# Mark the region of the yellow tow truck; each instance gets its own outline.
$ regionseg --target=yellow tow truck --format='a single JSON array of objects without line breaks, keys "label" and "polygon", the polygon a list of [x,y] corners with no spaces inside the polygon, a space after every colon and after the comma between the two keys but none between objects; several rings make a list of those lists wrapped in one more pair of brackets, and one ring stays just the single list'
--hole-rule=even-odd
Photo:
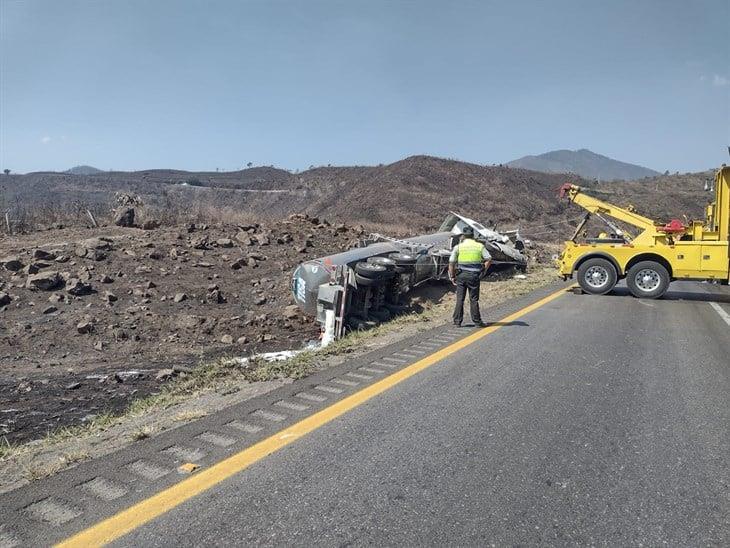
[{"label": "yellow tow truck", "polygon": [[[567,183],[560,188],[560,196],[586,209],[587,213],[557,259],[558,268],[564,279],[571,279],[576,272],[579,285],[586,292],[592,294],[605,294],[611,291],[619,280],[625,278],[628,288],[634,296],[642,298],[658,298],[665,294],[672,280],[714,280],[727,285],[730,278],[730,167],[723,166],[715,176],[715,200],[707,206],[705,221],[692,221],[688,225],[676,220],[663,224],[637,214],[633,207],[621,208],[585,194],[580,187]],[[611,234],[577,243],[577,239],[591,215],[599,217],[611,228]],[[635,237],[613,223],[608,217],[637,228],[641,231]]]}]

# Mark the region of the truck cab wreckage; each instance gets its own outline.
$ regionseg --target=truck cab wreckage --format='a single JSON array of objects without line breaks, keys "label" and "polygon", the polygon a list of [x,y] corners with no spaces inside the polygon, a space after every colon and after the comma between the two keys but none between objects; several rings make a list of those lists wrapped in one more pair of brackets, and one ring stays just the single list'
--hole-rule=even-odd
[{"label": "truck cab wreckage", "polygon": [[523,271],[527,269],[527,256],[523,253],[524,244],[517,230],[500,233],[466,217],[452,212],[447,217],[436,233],[398,239],[375,233],[359,243],[358,247],[339,253],[301,263],[294,272],[292,278],[292,293],[297,304],[304,313],[315,317],[322,326],[322,342],[323,346],[342,336],[349,329],[363,329],[389,319],[393,314],[403,310],[402,299],[411,289],[427,281],[448,279],[448,262],[452,247],[459,241],[462,228],[470,225],[474,230],[475,238],[486,246],[494,261],[489,271],[513,267]]}]

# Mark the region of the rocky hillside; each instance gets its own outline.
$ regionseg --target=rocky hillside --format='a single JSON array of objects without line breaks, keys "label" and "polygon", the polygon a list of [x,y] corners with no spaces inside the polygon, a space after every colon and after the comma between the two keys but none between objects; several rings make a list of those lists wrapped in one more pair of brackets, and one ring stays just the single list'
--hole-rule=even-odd
[{"label": "rocky hillside", "polygon": [[510,162],[506,165],[513,167],[549,173],[571,173],[588,179],[604,181],[619,180],[633,180],[660,175],[656,171],[637,165],[623,162],[598,154],[586,149],[577,150],[557,150],[534,156],[526,156]]},{"label": "rocky hillside", "polygon": [[[19,226],[43,226],[69,222],[69,217],[75,217],[77,223],[88,223],[87,208],[102,219],[107,218],[115,192],[122,190],[140,195],[145,204],[164,225],[188,221],[208,222],[221,219],[236,222],[280,219],[294,213],[325,216],[333,221],[376,227],[394,233],[411,233],[436,228],[450,210],[456,211],[501,228],[521,227],[528,236],[533,232],[543,239],[559,241],[571,232],[569,224],[558,222],[573,219],[581,212],[556,200],[556,189],[567,180],[582,185],[619,204],[632,203],[641,211],[661,219],[686,214],[693,216],[701,215],[707,196],[700,191],[706,174],[659,176],[636,182],[597,182],[576,176],[544,173],[507,167],[485,166],[425,156],[414,156],[386,166],[317,167],[298,174],[267,166],[227,173],[162,170],[105,173],[83,176],[55,173],[0,176],[0,206],[10,209]],[[556,230],[546,233],[539,228],[555,222]]]}]

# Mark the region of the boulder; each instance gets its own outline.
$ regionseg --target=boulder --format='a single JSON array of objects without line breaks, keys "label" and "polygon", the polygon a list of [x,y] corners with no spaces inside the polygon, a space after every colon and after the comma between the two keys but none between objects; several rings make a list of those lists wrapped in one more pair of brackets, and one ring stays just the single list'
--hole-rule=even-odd
[{"label": "boulder", "polygon": [[0,264],[4,269],[12,272],[16,272],[22,269],[24,266],[22,262],[19,257],[15,256],[8,256],[0,259]]},{"label": "boulder", "polygon": [[93,324],[89,321],[84,320],[84,321],[79,322],[76,327],[78,333],[83,334],[88,334],[92,332],[93,330]]},{"label": "boulder", "polygon": [[61,277],[57,271],[48,271],[28,276],[26,283],[26,288],[47,291],[55,289],[61,285],[62,281]]},{"label": "boulder", "polygon": [[46,261],[52,261],[56,260],[56,256],[53,252],[49,252],[41,249],[36,249],[33,253],[33,258],[36,259]]},{"label": "boulder", "polygon": [[247,265],[247,261],[249,261],[245,258],[240,258],[231,263],[230,267],[234,270],[238,270]]},{"label": "boulder", "polygon": [[135,209],[131,207],[123,207],[118,210],[115,214],[113,223],[117,226],[126,227],[133,227],[135,219]]},{"label": "boulder", "polygon": [[92,293],[92,288],[91,284],[86,283],[77,278],[70,278],[66,283],[66,292],[72,295],[76,296],[80,296],[87,295]]}]

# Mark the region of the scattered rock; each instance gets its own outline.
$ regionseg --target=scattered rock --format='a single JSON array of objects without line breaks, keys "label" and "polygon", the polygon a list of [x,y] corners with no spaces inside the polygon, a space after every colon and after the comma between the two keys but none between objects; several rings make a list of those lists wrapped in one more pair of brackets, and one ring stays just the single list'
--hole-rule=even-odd
[{"label": "scattered rock", "polygon": [[221,337],[221,342],[224,344],[232,344],[233,342],[233,338],[231,335],[227,334]]},{"label": "scattered rock", "polygon": [[289,319],[294,319],[298,317],[299,317],[300,313],[299,307],[296,305],[290,305],[284,308],[284,318]]},{"label": "scattered rock", "polygon": [[188,296],[184,293],[177,293],[174,298],[174,302],[176,303],[180,303],[186,300],[187,300]]},{"label": "scattered rock", "polygon": [[0,306],[5,306],[11,303],[12,299],[10,295],[4,292],[0,292]]},{"label": "scattered rock", "polygon": [[263,246],[271,245],[270,244],[270,237],[264,234],[258,234],[257,233],[256,238],[258,245]]},{"label": "scattered rock", "polygon": [[76,326],[78,333],[83,334],[88,334],[92,332],[93,330],[93,324],[89,321],[81,321]]},{"label": "scattered rock", "polygon": [[41,249],[36,249],[33,253],[33,258],[35,259],[47,261],[53,261],[57,258],[55,254]]},{"label": "scattered rock", "polygon": [[91,284],[83,282],[79,279],[75,278],[70,278],[66,283],[66,292],[72,295],[77,296],[82,296],[91,294],[93,290]]},{"label": "scattered rock", "polygon": [[163,381],[168,380],[176,376],[175,370],[170,368],[166,368],[158,371],[155,377],[155,379],[159,381]]},{"label": "scattered rock", "polygon": [[75,390],[80,388],[81,387],[81,383],[79,382],[74,382],[65,386],[65,389],[68,390]]},{"label": "scattered rock", "polygon": [[248,261],[247,259],[242,257],[234,261],[230,266],[233,270],[238,270],[247,265]]},{"label": "scattered rock", "polygon": [[118,301],[118,297],[113,293],[109,291],[105,292],[105,299],[108,303],[112,303]]},{"label": "scattered rock", "polygon": [[100,282],[104,284],[110,284],[114,282],[114,279],[110,276],[105,274],[100,278]]},{"label": "scattered rock", "polygon": [[254,304],[258,306],[262,305],[266,303],[266,297],[262,296],[255,297]]},{"label": "scattered rock", "polygon": [[144,222],[142,226],[143,230],[153,230],[158,229],[161,225],[159,221],[154,219],[149,219]]},{"label": "scattered rock", "polygon": [[133,227],[135,219],[135,209],[131,207],[123,207],[118,210],[115,215],[114,220],[114,225],[122,227]]},{"label": "scattered rock", "polygon": [[48,271],[29,276],[26,282],[26,288],[47,291],[55,289],[61,285],[62,279],[57,271]]},{"label": "scattered rock", "polygon": [[13,256],[8,256],[0,259],[0,265],[2,265],[5,270],[9,271],[16,272],[22,269],[24,265],[23,264],[19,257]]},{"label": "scattered rock", "polygon": [[44,315],[54,313],[58,311],[57,307],[51,305],[51,306],[46,307],[42,312]]},{"label": "scattered rock", "polygon": [[206,299],[209,303],[218,304],[222,304],[226,303],[226,299],[223,295],[220,290],[214,289],[208,293]]},{"label": "scattered rock", "polygon": [[192,239],[190,243],[190,246],[195,249],[207,249],[209,246],[209,241],[208,236],[204,235],[200,237]]},{"label": "scattered rock", "polygon": [[52,303],[57,303],[65,301],[66,298],[63,294],[55,293],[51,295],[50,295],[48,300]]},{"label": "scattered rock", "polygon": [[231,239],[227,238],[221,238],[217,240],[216,239],[216,244],[220,247],[225,248],[229,248],[233,247],[233,242]]},{"label": "scattered rock", "polygon": [[120,371],[115,373],[114,376],[115,380],[119,383],[122,383],[131,381],[136,380],[143,377],[143,374],[138,370],[129,370],[125,371]]},{"label": "scattered rock", "polygon": [[105,346],[105,343],[102,341],[97,341],[94,346],[95,350],[99,351],[103,351]]},{"label": "scattered rock", "polygon": [[246,336],[242,336],[237,339],[237,343],[242,345],[243,344],[247,344],[248,342],[248,340]]}]

